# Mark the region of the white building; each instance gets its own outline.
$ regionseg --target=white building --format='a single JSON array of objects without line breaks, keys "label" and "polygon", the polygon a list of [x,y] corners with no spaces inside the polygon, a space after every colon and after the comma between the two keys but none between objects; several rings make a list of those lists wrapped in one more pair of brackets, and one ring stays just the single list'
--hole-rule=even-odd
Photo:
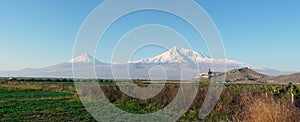
[{"label": "white building", "polygon": [[213,77],[219,76],[224,74],[225,73],[217,72],[211,72],[210,68],[209,71],[204,73],[200,73],[200,74],[194,77],[197,79],[202,78],[206,78],[207,79]]}]

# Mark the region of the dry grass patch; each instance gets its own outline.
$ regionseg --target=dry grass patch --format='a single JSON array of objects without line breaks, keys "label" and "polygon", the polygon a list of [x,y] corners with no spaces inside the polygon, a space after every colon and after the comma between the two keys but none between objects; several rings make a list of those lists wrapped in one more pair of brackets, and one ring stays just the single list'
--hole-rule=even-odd
[{"label": "dry grass patch", "polygon": [[300,120],[300,117],[296,107],[295,106],[291,101],[291,97],[289,94],[285,94],[275,98],[271,95],[264,94],[257,92],[256,93],[254,89],[250,91],[244,91],[241,96],[241,103],[243,107],[241,110],[236,113],[236,118],[233,120],[237,121],[258,122],[295,122]]}]

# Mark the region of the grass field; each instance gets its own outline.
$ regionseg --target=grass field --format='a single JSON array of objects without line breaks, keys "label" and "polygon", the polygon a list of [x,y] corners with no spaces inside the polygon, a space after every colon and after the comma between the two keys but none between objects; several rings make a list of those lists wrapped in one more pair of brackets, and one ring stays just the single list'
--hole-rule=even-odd
[{"label": "grass field", "polygon": [[[9,82],[0,84],[0,121],[96,121],[85,109],[81,103],[76,93],[76,91],[72,82]],[[203,121],[262,121],[266,120],[281,121],[295,121],[300,120],[299,114],[300,100],[300,85],[266,84],[226,84],[219,101],[214,109]],[[142,100],[129,97],[123,93],[112,83],[100,83],[102,89],[109,100],[116,106],[125,111],[132,113],[137,113],[142,114],[154,112],[163,108],[173,100],[178,91],[179,84],[169,84],[156,96],[150,99]],[[196,98],[188,111],[181,117],[179,121],[198,121],[197,116],[207,92],[208,84],[200,84]],[[292,93],[293,95],[293,104],[292,101]],[[106,118],[107,121],[112,119]]]}]

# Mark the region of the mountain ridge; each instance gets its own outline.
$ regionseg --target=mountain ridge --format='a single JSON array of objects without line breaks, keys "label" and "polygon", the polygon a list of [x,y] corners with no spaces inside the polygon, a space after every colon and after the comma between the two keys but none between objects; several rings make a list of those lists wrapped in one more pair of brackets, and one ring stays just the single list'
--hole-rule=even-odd
[{"label": "mountain ridge", "polygon": [[88,54],[89,53],[84,53],[84,54],[79,56],[72,59],[67,62],[64,63],[93,63],[100,64],[104,64],[104,63],[98,60],[94,57]]},{"label": "mountain ridge", "polygon": [[[132,63],[176,63],[180,62],[189,63],[196,63],[198,59],[199,60],[207,57],[205,57],[205,56],[198,53],[198,52],[187,49],[182,48],[178,47],[174,47],[159,55],[155,56],[151,58],[146,58],[135,61],[129,62]],[[190,61],[187,61],[188,60]]]},{"label": "mountain ridge", "polygon": [[251,66],[250,65],[245,63],[231,60],[225,59],[216,59],[205,56],[197,52],[192,50],[179,47],[174,47],[159,55],[155,56],[151,58],[146,58],[135,61],[128,62],[131,63],[194,63],[194,64],[206,62],[218,63],[222,63],[226,61],[226,63],[234,63],[247,66]]},{"label": "mountain ridge", "polygon": [[[225,72],[218,73],[220,72],[214,72],[210,73],[213,74],[217,73],[219,75],[213,75],[209,78],[216,77],[223,77],[225,74],[225,81],[228,83],[300,83],[300,73],[296,73],[287,75],[271,76],[268,76],[255,71],[247,67],[244,68],[234,69],[224,73]],[[202,74],[201,74],[195,79],[198,79],[200,82],[208,78],[201,77]]]},{"label": "mountain ridge", "polygon": [[[87,78],[94,76],[90,69],[95,69],[97,77],[104,78],[114,78],[113,74],[117,74],[112,71],[117,71],[117,73],[121,73],[119,79],[125,78],[129,78],[126,73],[132,73],[128,75],[132,78],[139,79],[149,79],[149,70],[153,67],[160,66],[166,73],[168,75],[168,79],[180,79],[183,71],[185,75],[184,79],[190,79],[201,72],[205,72],[209,69],[216,71],[224,71],[224,63],[227,62],[227,71],[244,67],[248,67],[255,70],[261,73],[268,74],[267,72],[270,71],[277,73],[284,73],[279,71],[270,69],[257,68],[245,63],[232,60],[224,59],[218,59],[210,58],[190,49],[186,49],[178,47],[174,47],[169,50],[159,55],[155,56],[151,58],[140,59],[140,60],[122,63],[117,63],[109,64],[101,62],[95,58],[86,53],[63,63],[55,65],[37,69],[28,69],[13,71],[9,74],[16,76],[29,76],[62,77],[73,77],[73,69],[80,74],[78,77]],[[0,72],[0,75],[5,75],[6,72]]]}]

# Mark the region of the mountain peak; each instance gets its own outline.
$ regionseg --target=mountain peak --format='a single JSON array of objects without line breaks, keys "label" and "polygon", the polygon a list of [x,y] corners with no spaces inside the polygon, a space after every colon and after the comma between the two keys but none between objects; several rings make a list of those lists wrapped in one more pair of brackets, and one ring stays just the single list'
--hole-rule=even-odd
[{"label": "mountain peak", "polygon": [[205,58],[203,57],[206,57],[202,55],[195,51],[188,49],[187,49],[180,47],[174,47],[172,48],[168,51],[166,52],[174,53],[172,54],[176,53],[182,56],[195,57]]},{"label": "mountain peak", "polygon": [[191,49],[187,49],[180,47],[174,47],[159,55],[152,58],[147,58],[132,62],[133,63],[175,63],[179,62],[188,63],[193,63],[193,64],[201,61],[205,58],[208,58],[204,56],[195,51],[189,50]]},{"label": "mountain peak", "polygon": [[176,50],[185,49],[180,47],[179,47],[175,46],[170,49],[171,50]]},{"label": "mountain peak", "polygon": [[67,62],[71,63],[100,63],[100,61],[99,61],[92,56],[87,53],[84,54],[79,56],[75,58],[70,60],[70,61]]},{"label": "mountain peak", "polygon": [[265,81],[268,76],[264,75],[253,70],[247,67],[244,68],[237,69],[233,69],[233,70],[227,72],[226,75],[226,81],[234,82],[243,81]]}]

